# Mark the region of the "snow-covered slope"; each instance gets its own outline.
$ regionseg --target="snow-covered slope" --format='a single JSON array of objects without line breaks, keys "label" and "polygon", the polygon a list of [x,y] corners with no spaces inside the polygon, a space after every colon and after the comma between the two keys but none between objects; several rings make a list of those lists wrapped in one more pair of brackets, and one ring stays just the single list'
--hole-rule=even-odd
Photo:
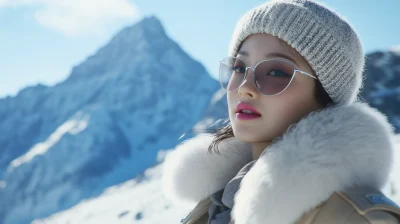
[{"label": "snow-covered slope", "polygon": [[17,96],[0,99],[0,224],[26,223],[36,218],[45,217],[55,212],[71,207],[83,199],[98,195],[107,187],[129,180],[155,164],[158,150],[175,147],[181,134],[189,129],[200,119],[212,96],[219,86],[218,82],[211,78],[203,66],[188,55],[172,40],[167,36],[159,20],[154,17],[149,17],[132,26],[125,28],[116,35],[104,46],[82,63],[74,67],[69,77],[64,81],[52,87],[38,85],[24,89]]},{"label": "snow-covered slope", "polygon": [[[119,185],[114,186],[107,189],[99,196],[95,198],[86,200],[68,210],[55,214],[47,218],[35,220],[33,224],[90,224],[107,224],[114,223],[127,224],[138,223],[149,224],[172,223],[177,223],[188,214],[194,205],[176,205],[167,200],[161,188],[162,162],[154,167],[147,169],[143,174],[136,178]],[[164,153],[161,150],[160,154]]]},{"label": "snow-covered slope", "polygon": [[[188,214],[194,205],[177,205],[171,204],[162,193],[161,184],[161,179],[162,163],[155,167],[148,169],[144,174],[138,178],[128,181],[123,184],[107,189],[103,194],[96,198],[82,202],[70,209],[40,220],[35,220],[34,224],[78,224],[82,223],[89,224],[106,224],[111,223],[115,224],[136,223],[150,224],[169,223],[177,223]],[[400,135],[397,135],[397,141],[396,160],[397,162],[389,184],[384,188],[384,193],[392,198],[396,203],[400,204]]]}]

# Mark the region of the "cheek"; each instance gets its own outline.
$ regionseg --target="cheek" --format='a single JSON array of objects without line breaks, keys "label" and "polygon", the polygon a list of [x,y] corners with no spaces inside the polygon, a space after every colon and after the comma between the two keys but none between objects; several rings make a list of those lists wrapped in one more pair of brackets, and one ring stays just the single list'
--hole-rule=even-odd
[{"label": "cheek", "polygon": [[269,126],[271,132],[275,137],[281,135],[292,124],[296,123],[309,113],[317,109],[317,105],[312,91],[309,91],[304,89],[300,90],[295,88],[288,88],[285,92],[281,94],[270,100],[271,107],[267,108],[270,122],[271,122]]}]

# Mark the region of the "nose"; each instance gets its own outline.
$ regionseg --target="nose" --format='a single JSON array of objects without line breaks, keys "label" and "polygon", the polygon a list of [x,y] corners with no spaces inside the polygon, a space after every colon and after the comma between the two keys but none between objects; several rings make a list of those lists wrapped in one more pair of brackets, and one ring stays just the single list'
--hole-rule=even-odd
[{"label": "nose", "polygon": [[[248,67],[247,69],[246,67],[245,78],[245,79],[238,89],[238,94],[244,96],[250,97],[254,97],[257,93],[257,90],[255,89],[254,82],[254,69],[250,67]],[[250,71],[251,69],[252,73],[250,75]]]}]

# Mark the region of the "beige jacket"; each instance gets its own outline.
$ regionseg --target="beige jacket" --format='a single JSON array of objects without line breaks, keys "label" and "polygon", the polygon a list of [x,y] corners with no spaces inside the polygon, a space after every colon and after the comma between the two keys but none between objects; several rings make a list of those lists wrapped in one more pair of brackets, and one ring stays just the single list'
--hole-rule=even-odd
[{"label": "beige jacket", "polygon": [[[381,192],[373,189],[363,188],[356,188],[352,189],[347,189],[342,192],[334,192],[327,200],[303,215],[295,224],[400,224],[400,209],[388,204],[373,204],[368,198],[379,196],[383,196]],[[189,215],[185,219],[181,220],[183,224],[207,224],[208,218],[208,209],[211,203],[211,199],[207,198],[196,205]]]},{"label": "beige jacket", "polygon": [[[273,224],[314,223],[364,223],[396,223],[393,214],[399,211],[395,207],[381,204],[389,204],[387,200],[380,198],[366,200],[366,196],[378,193],[385,186],[391,172],[395,147],[393,129],[381,113],[361,102],[349,105],[339,105],[313,112],[291,127],[268,147],[241,181],[240,188],[235,194],[231,217],[235,224],[255,224],[264,223]],[[220,153],[208,154],[207,150],[214,136],[210,135],[199,135],[183,143],[167,156],[164,165],[164,189],[167,197],[176,202],[187,201],[197,204],[201,200],[200,212],[190,214],[206,220],[207,198],[213,193],[225,188],[226,184],[237,174],[240,169],[252,160],[250,145],[235,138],[224,140],[218,147]],[[349,194],[344,194],[349,189],[358,189]],[[354,188],[361,185],[367,191]]]}]

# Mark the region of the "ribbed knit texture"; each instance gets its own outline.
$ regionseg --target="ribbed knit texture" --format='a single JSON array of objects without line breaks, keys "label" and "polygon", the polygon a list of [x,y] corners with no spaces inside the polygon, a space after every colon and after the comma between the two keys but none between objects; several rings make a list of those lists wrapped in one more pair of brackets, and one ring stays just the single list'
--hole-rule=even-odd
[{"label": "ribbed knit texture", "polygon": [[361,87],[363,78],[362,75],[364,68],[364,56],[359,37],[349,23],[331,9],[317,2],[308,0],[272,0],[248,11],[239,20],[236,25],[229,48],[229,56],[236,56],[238,50],[245,39],[252,34],[263,33],[271,34],[283,40],[300,53],[308,62],[315,72],[325,90],[336,104],[346,104],[354,102]]}]

